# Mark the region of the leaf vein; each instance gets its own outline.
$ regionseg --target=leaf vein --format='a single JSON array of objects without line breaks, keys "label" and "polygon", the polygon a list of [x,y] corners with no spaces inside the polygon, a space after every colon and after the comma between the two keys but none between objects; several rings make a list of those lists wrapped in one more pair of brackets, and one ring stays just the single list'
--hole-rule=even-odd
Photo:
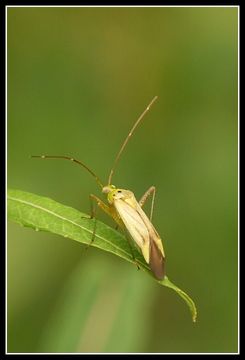
[{"label": "leaf vein", "polygon": [[[50,210],[36,204],[23,200],[18,199],[11,196],[8,196],[9,199],[17,202],[25,204],[34,208],[40,209],[40,210],[50,214],[61,219],[65,222],[66,222],[70,223],[87,232],[91,234],[93,234],[93,232],[86,228],[78,224],[73,221],[62,216]],[[130,254],[114,244],[110,242],[103,237],[97,234],[96,235],[96,236],[106,243],[110,244],[114,248],[119,250],[119,252],[123,252],[125,255],[130,256]]]}]

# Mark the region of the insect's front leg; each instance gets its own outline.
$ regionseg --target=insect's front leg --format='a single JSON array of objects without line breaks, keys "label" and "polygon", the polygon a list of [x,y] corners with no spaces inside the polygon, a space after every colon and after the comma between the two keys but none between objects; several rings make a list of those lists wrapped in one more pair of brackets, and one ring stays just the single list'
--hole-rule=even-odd
[{"label": "insect's front leg", "polygon": [[97,221],[96,215],[98,207],[103,210],[106,214],[113,218],[117,225],[118,226],[122,227],[122,223],[120,219],[110,206],[109,206],[102,201],[101,199],[96,196],[92,194],[89,195],[91,210],[90,217],[88,218],[93,219],[94,219],[94,226],[92,236],[92,238],[90,242],[87,246],[87,248],[92,244],[95,238],[96,231],[96,227]]},{"label": "insect's front leg", "polygon": [[156,189],[155,186],[151,186],[144,194],[139,201],[140,206],[141,206],[142,208],[145,203],[147,199],[151,194],[152,196],[151,208],[150,215],[150,221],[152,221],[153,210],[154,206],[155,196]]},{"label": "insect's front leg", "polygon": [[[95,236],[96,228],[96,223],[95,212],[94,203],[96,203],[98,207],[102,209],[108,216],[112,217],[115,222],[116,222],[117,226],[124,230],[125,230],[125,227],[121,219],[116,212],[114,207],[106,205],[101,199],[96,196],[92,194],[90,194],[91,208],[91,212],[90,219],[94,218],[95,220],[95,224],[91,242],[88,246],[90,246],[94,240]],[[129,244],[129,245],[133,260],[138,269],[139,269],[139,267],[135,258],[131,244],[129,239],[128,238],[126,233],[125,232],[125,236]]]},{"label": "insect's front leg", "polygon": [[94,226],[91,240],[89,244],[88,243],[85,249],[88,249],[89,247],[93,242],[95,237],[96,229],[96,213],[97,207],[95,207],[96,204],[94,203],[93,198],[94,195],[92,194],[89,195],[90,203],[90,216],[84,216],[81,218],[92,219],[90,220],[94,219]]},{"label": "insect's front leg", "polygon": [[[113,219],[117,224],[117,226],[122,227],[123,225],[122,221],[121,220],[118,216],[113,207],[109,206],[102,201],[101,199],[96,196],[92,194],[90,194],[90,199],[92,204],[93,200],[98,206],[100,208],[109,216],[113,218]],[[93,212],[90,214],[92,215],[95,213]]]},{"label": "insect's front leg", "polygon": [[91,240],[89,244],[88,244],[86,248],[88,249],[88,248],[93,242],[95,238],[96,231],[96,227],[97,223],[96,214],[98,207],[99,206],[103,208],[103,204],[105,208],[106,207],[108,206],[105,204],[98,198],[96,196],[92,194],[89,195],[90,203],[90,208],[91,210],[89,219],[94,219],[94,226]]}]

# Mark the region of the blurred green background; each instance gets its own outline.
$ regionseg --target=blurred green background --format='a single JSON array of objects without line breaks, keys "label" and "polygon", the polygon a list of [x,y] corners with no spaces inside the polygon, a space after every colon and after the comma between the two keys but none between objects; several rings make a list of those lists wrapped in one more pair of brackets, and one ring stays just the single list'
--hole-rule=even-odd
[{"label": "blurred green background", "polygon": [[[82,244],[49,233],[36,232],[8,222],[8,352],[237,352],[237,123],[237,96],[238,7],[213,8],[168,8],[7,8],[8,87],[8,186],[48,197],[84,212],[89,212],[89,193],[100,194],[92,177],[80,168],[64,161],[43,161],[29,158],[31,154],[67,154],[82,160],[96,172],[105,182],[117,151],[133,123],[155,95],[160,96],[129,143],[114,176],[115,185],[132,190],[138,198],[153,184],[157,189],[153,222],[162,236],[167,259],[167,276],[192,296],[198,308],[198,322],[193,324],[186,304],[172,291],[159,285],[143,272],[117,257],[93,248],[84,253]],[[108,224],[113,222],[100,212],[100,219]]]}]

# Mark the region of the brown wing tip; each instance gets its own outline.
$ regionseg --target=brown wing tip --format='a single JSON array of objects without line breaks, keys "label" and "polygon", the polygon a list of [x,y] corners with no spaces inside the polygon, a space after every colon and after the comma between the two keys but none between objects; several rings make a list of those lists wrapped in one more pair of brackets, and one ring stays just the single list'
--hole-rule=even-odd
[{"label": "brown wing tip", "polygon": [[155,276],[158,280],[163,280],[165,275],[165,259],[157,246],[154,241],[151,241],[150,250],[149,264],[152,271]]}]

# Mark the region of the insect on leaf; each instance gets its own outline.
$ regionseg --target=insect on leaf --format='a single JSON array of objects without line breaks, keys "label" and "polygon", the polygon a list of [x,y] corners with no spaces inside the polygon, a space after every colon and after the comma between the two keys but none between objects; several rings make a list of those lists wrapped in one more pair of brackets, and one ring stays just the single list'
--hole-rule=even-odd
[{"label": "insect on leaf", "polygon": [[[7,194],[8,200],[7,210],[9,219],[23,226],[31,228],[35,230],[46,231],[66,237],[84,244],[90,244],[93,231],[93,221],[83,217],[88,215],[82,213],[77,210],[59,203],[49,198],[18,190],[10,189]],[[109,252],[122,258],[134,264],[128,243],[123,235],[98,220],[96,230],[95,239],[91,245],[105,251]],[[178,295],[182,297],[187,304],[191,312],[193,321],[196,322],[197,313],[195,305],[193,301],[186,293],[181,290],[170,281],[166,275],[162,281],[156,280],[141,254],[139,252],[135,257],[137,262],[141,268],[160,284],[170,288],[176,291]]]}]

